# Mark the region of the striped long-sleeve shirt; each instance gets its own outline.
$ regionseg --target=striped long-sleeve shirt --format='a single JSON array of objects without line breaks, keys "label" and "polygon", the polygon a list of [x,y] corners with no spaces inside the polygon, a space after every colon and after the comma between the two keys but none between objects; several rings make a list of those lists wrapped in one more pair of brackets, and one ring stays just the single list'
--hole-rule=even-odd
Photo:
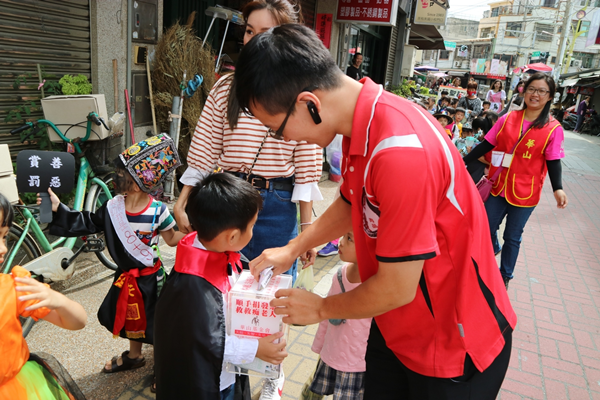
[{"label": "striped long-sleeve shirt", "polygon": [[275,140],[267,134],[268,129],[257,119],[241,113],[235,130],[231,129],[227,120],[227,104],[233,76],[227,76],[220,79],[210,92],[194,132],[187,160],[189,167],[180,179],[184,185],[193,185],[207,172],[219,167],[227,171],[248,173],[255,159],[261,144],[266,137],[265,142],[251,173],[268,179],[295,176],[295,185],[291,201],[304,201],[321,200],[322,196],[317,186],[322,172],[322,149],[316,145],[302,142]]}]

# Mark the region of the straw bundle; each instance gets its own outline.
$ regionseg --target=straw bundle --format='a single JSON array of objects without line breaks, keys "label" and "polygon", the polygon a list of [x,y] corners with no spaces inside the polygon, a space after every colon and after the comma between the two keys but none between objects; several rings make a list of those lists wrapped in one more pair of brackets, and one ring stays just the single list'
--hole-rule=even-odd
[{"label": "straw bundle", "polygon": [[215,82],[215,58],[212,49],[207,42],[202,48],[202,42],[191,27],[194,16],[194,12],[188,20],[188,25],[181,25],[177,23],[168,29],[162,36],[156,47],[152,74],[152,84],[157,118],[161,131],[169,132],[168,112],[171,111],[173,98],[180,95],[184,69],[187,73],[187,80],[192,79],[196,73],[204,77],[203,83],[193,97],[184,99],[181,128],[178,146],[183,165],[178,171],[179,176],[187,166],[186,160],[193,133],[206,99]]}]

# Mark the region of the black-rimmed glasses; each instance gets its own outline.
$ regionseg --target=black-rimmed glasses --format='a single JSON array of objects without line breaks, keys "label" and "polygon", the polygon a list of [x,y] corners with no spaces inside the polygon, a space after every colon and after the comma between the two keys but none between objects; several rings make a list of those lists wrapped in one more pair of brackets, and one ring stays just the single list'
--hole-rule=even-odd
[{"label": "black-rimmed glasses", "polygon": [[[281,125],[276,131],[271,128],[268,129],[268,134],[273,138],[279,140],[283,140],[283,132],[289,118],[295,107],[296,100],[295,98],[289,109]],[[305,91],[311,92],[317,88],[317,86],[309,86],[301,91],[300,93],[307,92]]]}]

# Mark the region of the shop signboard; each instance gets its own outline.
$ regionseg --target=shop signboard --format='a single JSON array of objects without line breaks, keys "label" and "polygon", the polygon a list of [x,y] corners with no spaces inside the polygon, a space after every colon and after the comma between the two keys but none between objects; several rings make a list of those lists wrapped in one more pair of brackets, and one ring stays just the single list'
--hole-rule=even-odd
[{"label": "shop signboard", "polygon": [[325,14],[319,13],[321,14],[317,14],[316,23],[316,27],[315,29],[317,34],[323,43],[326,48],[329,49],[331,40],[331,31],[333,16],[333,14]]},{"label": "shop signboard", "polygon": [[417,0],[413,22],[416,24],[442,26],[446,24],[446,20],[448,5],[447,0]]},{"label": "shop signboard", "polygon": [[336,22],[359,23],[374,25],[395,26],[399,0],[338,0],[336,18]]},{"label": "shop signboard", "polygon": [[579,87],[578,87],[572,86],[574,87],[570,87],[567,89],[567,93],[570,94],[577,94]]},{"label": "shop signboard", "polygon": [[539,58],[540,54],[540,52],[538,51],[533,51],[531,57],[534,58]]},{"label": "shop signboard", "polygon": [[586,87],[580,87],[579,94],[584,95],[589,95],[589,96],[593,95],[594,91],[594,88]]}]

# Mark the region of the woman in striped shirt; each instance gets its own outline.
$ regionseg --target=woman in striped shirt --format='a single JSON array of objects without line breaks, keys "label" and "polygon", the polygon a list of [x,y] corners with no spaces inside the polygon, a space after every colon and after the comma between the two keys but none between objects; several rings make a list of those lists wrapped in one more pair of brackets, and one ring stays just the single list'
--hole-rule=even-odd
[{"label": "woman in striped shirt", "polygon": [[[322,149],[317,146],[303,142],[277,140],[269,135],[269,130],[260,121],[241,112],[230,112],[238,109],[236,100],[230,97],[233,74],[220,79],[211,91],[198,122],[187,158],[188,166],[180,181],[185,185],[174,208],[174,213],[180,230],[186,233],[192,231],[185,213],[185,207],[190,190],[204,175],[218,167],[249,181],[260,191],[263,198],[263,206],[254,229],[254,237],[242,253],[250,260],[261,254],[264,249],[284,246],[297,235],[297,212],[296,203],[299,203],[301,228],[311,224],[312,200],[323,200],[318,185],[322,168]],[[246,25],[244,45],[255,35],[282,24],[299,22],[299,12],[286,0],[259,0],[248,3],[243,10]],[[308,261],[305,265],[311,265],[314,261],[316,253],[313,249],[302,256],[301,261]],[[295,278],[296,262],[288,272]]]}]

